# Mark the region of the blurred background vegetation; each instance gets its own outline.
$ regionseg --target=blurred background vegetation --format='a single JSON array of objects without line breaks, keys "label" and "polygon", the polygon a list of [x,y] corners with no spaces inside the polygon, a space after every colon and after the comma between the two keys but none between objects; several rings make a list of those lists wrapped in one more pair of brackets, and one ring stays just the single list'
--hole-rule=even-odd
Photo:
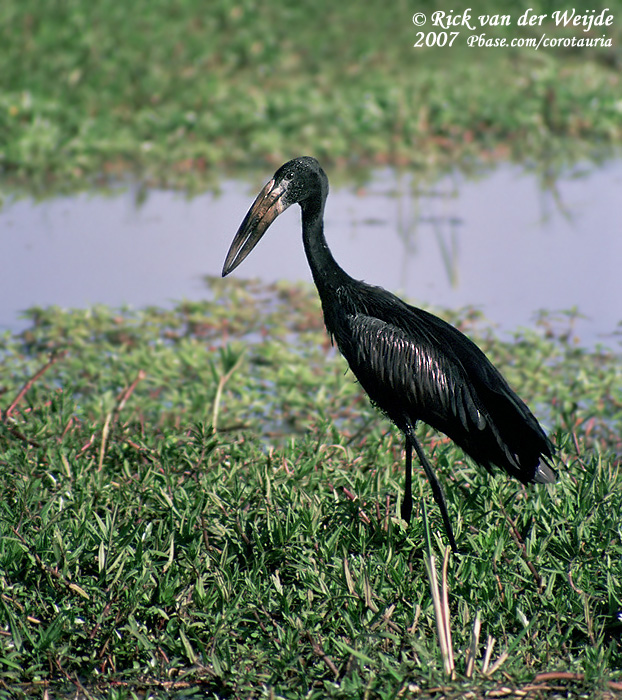
[{"label": "blurred background vegetation", "polygon": [[[490,37],[581,36],[612,38],[612,47],[543,49],[467,48],[466,41],[471,32],[462,27],[453,47],[413,48],[419,30],[432,30],[428,16],[435,10],[449,10],[442,1],[335,4],[326,0],[298,3],[260,3],[247,0],[183,0],[87,1],[83,0],[4,0],[0,7],[0,169],[6,181],[34,188],[77,188],[131,172],[152,183],[197,189],[229,169],[265,168],[306,152],[337,168],[389,163],[424,168],[469,167],[506,157],[529,163],[558,163],[605,156],[622,140],[621,52],[622,18],[620,0],[606,3],[615,18],[611,26],[584,33],[581,29],[556,27],[549,13],[574,4],[546,2],[480,2],[470,15],[509,13],[512,26],[478,28]],[[540,28],[517,27],[517,19],[531,6],[536,13],[549,15]],[[418,29],[412,22],[414,12],[426,13],[429,23]]]}]

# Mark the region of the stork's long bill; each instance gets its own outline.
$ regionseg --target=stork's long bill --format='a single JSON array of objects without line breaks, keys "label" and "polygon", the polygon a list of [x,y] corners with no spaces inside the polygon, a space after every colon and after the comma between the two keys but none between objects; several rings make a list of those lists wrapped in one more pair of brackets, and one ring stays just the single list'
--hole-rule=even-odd
[{"label": "stork's long bill", "polygon": [[284,211],[291,203],[286,203],[283,197],[286,191],[283,184],[277,186],[273,178],[266,185],[259,194],[247,213],[233,240],[225,260],[222,272],[223,278],[240,265],[257,244],[276,217]]}]

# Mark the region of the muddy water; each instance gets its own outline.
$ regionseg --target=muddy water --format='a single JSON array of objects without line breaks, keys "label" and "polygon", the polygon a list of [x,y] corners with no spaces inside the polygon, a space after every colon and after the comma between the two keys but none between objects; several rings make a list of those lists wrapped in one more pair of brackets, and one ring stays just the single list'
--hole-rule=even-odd
[{"label": "muddy water", "polygon": [[[326,236],[337,260],[353,276],[403,294],[416,303],[455,308],[474,304],[503,332],[532,324],[538,309],[563,310],[575,307],[587,318],[577,321],[576,330],[583,343],[619,346],[613,334],[622,317],[622,161],[615,161],[595,169],[586,168],[543,188],[539,177],[506,165],[475,181],[456,175],[431,185],[419,182],[412,174],[378,170],[364,188],[344,187],[331,189],[326,212]],[[183,298],[198,299],[206,294],[202,276],[219,274],[230,242],[258,187],[228,180],[217,195],[210,193],[190,199],[168,191],[149,191],[144,199],[130,187],[108,196],[96,193],[57,198],[39,203],[27,200],[8,202],[0,212],[0,328],[20,329],[19,311],[35,304],[80,307],[92,304],[166,305]],[[234,274],[242,277],[311,279],[301,244],[298,207],[292,207],[277,220],[259,246]]]}]

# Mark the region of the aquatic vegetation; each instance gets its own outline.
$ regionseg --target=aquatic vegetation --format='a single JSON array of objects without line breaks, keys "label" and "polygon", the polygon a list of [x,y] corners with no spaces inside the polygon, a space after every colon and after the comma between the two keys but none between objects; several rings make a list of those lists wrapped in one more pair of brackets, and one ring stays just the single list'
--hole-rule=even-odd
[{"label": "aquatic vegetation", "polygon": [[[0,72],[3,90],[0,99],[0,171],[5,178],[34,190],[81,188],[133,173],[148,183],[165,184],[196,190],[218,182],[224,169],[274,166],[296,155],[310,153],[331,166],[406,165],[435,171],[457,165],[467,168],[506,158],[551,166],[609,154],[621,141],[619,46],[620,21],[604,29],[614,48],[550,49],[509,48],[505,50],[468,48],[463,35],[453,47],[414,49],[416,37],[411,8],[403,2],[394,7],[335,6],[325,0],[294,8],[286,4],[257,5],[229,0],[210,3],[209,9],[195,0],[172,6],[162,0],[137,0],[130,6],[117,0],[36,4],[33,0],[6,0],[0,9]],[[493,27],[487,33],[510,38],[544,31],[555,38],[566,35],[549,19],[540,27]],[[438,8],[429,1],[420,8],[428,12]],[[491,3],[490,14],[500,10]]]},{"label": "aquatic vegetation", "polygon": [[[437,626],[422,554],[424,526],[419,507],[408,530],[400,520],[395,494],[403,485],[401,441],[391,425],[371,408],[337,353],[328,345],[314,291],[308,286],[263,285],[212,279],[208,302],[179,304],[176,309],[35,309],[23,334],[2,337],[0,448],[1,502],[0,697],[66,682],[95,694],[147,690],[155,697],[174,691],[205,696],[362,697],[366,691],[381,697],[444,685],[460,693],[518,686],[552,671],[557,684],[604,689],[620,681],[622,588],[621,474],[622,401],[619,358],[607,350],[583,350],[549,318],[507,343],[494,338],[481,319],[467,312],[444,316],[474,336],[523,394],[555,437],[565,464],[555,487],[527,490],[515,481],[487,478],[450,441],[423,427],[419,435],[434,455],[461,543],[473,554],[450,559],[447,574],[456,681],[446,682],[437,644]],[[468,677],[465,657],[477,615],[483,639],[497,640],[484,676],[480,648]],[[432,548],[443,547],[442,526],[436,508],[426,508]],[[414,482],[424,505],[433,503],[423,475]]]}]

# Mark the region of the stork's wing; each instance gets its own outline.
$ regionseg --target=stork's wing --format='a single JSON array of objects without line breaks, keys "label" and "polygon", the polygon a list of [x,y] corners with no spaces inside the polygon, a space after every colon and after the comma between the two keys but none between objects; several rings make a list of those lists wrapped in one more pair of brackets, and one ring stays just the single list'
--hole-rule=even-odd
[{"label": "stork's wing", "polygon": [[541,456],[547,458],[552,455],[552,446],[536,419],[478,347],[459,331],[440,319],[414,307],[408,307],[408,313],[397,318],[395,323],[362,313],[348,314],[346,333],[336,333],[337,343],[357,378],[372,400],[403,430],[405,417],[412,423],[420,419],[449,436],[479,463],[488,468],[494,463],[522,481],[547,480],[539,465]]},{"label": "stork's wing", "polygon": [[475,428],[482,430],[486,425],[485,410],[454,348],[445,346],[431,328],[427,328],[423,325],[417,329],[417,334],[407,332],[398,326],[367,315],[357,314],[349,317],[350,347],[341,349],[355,374],[374,402],[391,415],[387,401],[402,402],[418,414],[418,418],[433,425],[457,419],[465,430]]}]

